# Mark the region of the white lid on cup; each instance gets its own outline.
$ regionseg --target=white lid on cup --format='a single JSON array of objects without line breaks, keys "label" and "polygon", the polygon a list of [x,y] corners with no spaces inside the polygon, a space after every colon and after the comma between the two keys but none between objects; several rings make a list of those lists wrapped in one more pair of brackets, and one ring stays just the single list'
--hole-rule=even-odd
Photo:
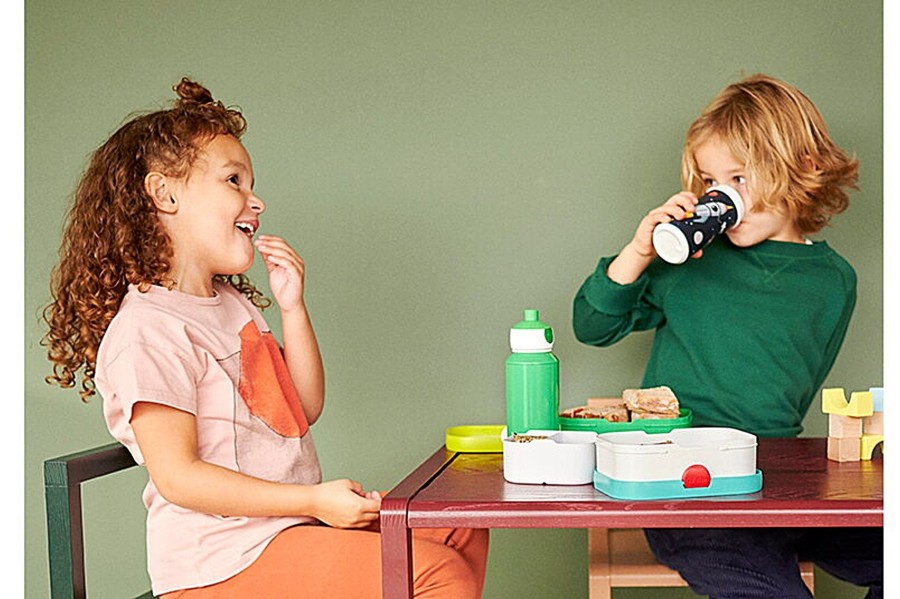
[{"label": "white lid on cup", "polygon": [[674,264],[680,264],[685,262],[688,257],[689,247],[688,242],[681,230],[669,223],[660,223],[655,227],[652,237],[652,241],[654,248],[659,256],[667,262]]}]

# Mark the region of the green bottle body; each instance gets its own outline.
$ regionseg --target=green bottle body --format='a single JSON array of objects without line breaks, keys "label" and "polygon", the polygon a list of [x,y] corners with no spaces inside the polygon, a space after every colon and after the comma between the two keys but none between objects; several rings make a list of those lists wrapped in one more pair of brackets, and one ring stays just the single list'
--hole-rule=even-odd
[{"label": "green bottle body", "polygon": [[506,388],[507,434],[522,434],[529,430],[559,430],[559,362],[556,356],[550,352],[537,352],[535,353],[512,353],[506,361]]}]

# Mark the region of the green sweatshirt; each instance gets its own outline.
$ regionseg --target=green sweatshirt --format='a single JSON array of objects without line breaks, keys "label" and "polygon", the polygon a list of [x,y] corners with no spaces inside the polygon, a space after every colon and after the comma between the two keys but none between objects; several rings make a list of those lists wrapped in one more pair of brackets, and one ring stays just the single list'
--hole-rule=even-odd
[{"label": "green sweatshirt", "polygon": [[614,257],[603,258],[579,290],[574,301],[573,324],[576,337],[585,344],[608,347],[633,331],[657,329],[641,387],[671,386],[682,406],[693,410],[695,426],[730,426],[766,437],[795,436],[802,431],[802,420],[833,364],[844,338],[856,299],[856,274],[852,267],[823,241],[808,245],[767,240],[750,248],[738,248],[719,238],[704,250],[703,257],[674,266],[657,259],[635,283],[620,286],[606,276],[607,267]]}]

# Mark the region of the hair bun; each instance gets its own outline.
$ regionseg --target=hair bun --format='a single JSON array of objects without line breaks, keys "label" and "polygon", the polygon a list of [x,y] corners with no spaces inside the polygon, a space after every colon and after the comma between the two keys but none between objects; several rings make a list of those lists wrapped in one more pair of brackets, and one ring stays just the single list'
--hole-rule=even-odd
[{"label": "hair bun", "polygon": [[190,102],[201,104],[209,103],[213,103],[214,99],[210,91],[200,84],[192,80],[187,77],[183,77],[179,83],[172,88],[177,93],[180,99],[179,104]]}]

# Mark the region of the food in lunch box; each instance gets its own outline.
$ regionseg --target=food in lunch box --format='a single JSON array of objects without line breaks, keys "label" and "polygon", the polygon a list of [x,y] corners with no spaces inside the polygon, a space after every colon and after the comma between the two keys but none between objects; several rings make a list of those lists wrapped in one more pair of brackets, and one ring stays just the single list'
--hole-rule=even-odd
[{"label": "food in lunch box", "polygon": [[535,440],[544,439],[548,439],[549,437],[545,435],[526,435],[514,433],[509,440],[513,442],[520,443],[527,443]]},{"label": "food in lunch box", "polygon": [[569,408],[564,410],[559,413],[559,417],[574,418],[599,418],[600,416],[599,411],[591,410],[584,406],[579,406],[581,407]]},{"label": "food in lunch box", "polygon": [[630,419],[630,415],[623,398],[620,397],[616,398],[589,398],[587,401],[587,408],[597,411],[602,415],[600,417],[610,422],[628,422]]},{"label": "food in lunch box", "polygon": [[563,418],[601,418],[611,422],[629,422],[644,419],[673,419],[679,417],[680,413],[679,403],[673,391],[667,385],[652,388],[624,390],[621,398],[591,398],[587,400],[587,405],[567,409],[560,412],[559,416]]},{"label": "food in lunch box", "polygon": [[677,417],[677,414],[667,413],[660,413],[644,412],[633,411],[631,414],[631,421],[643,420],[656,419],[673,419]]},{"label": "food in lunch box", "polygon": [[614,397],[609,398],[589,398],[587,401],[587,406],[593,408],[626,408],[625,402],[622,397]]},{"label": "food in lunch box", "polygon": [[627,389],[623,391],[623,398],[629,410],[643,414],[648,413],[660,415],[669,415],[661,417],[677,417],[679,413],[679,402],[672,389],[667,386],[660,386],[652,388],[636,389]]},{"label": "food in lunch box", "polygon": [[571,408],[564,410],[559,413],[560,417],[575,418],[602,418],[602,410],[580,405],[579,407]]},{"label": "food in lunch box", "polygon": [[601,407],[583,406],[566,409],[560,413],[560,417],[571,418],[587,418],[604,419],[610,422],[629,422],[629,416],[628,412],[623,403],[620,407]]}]

